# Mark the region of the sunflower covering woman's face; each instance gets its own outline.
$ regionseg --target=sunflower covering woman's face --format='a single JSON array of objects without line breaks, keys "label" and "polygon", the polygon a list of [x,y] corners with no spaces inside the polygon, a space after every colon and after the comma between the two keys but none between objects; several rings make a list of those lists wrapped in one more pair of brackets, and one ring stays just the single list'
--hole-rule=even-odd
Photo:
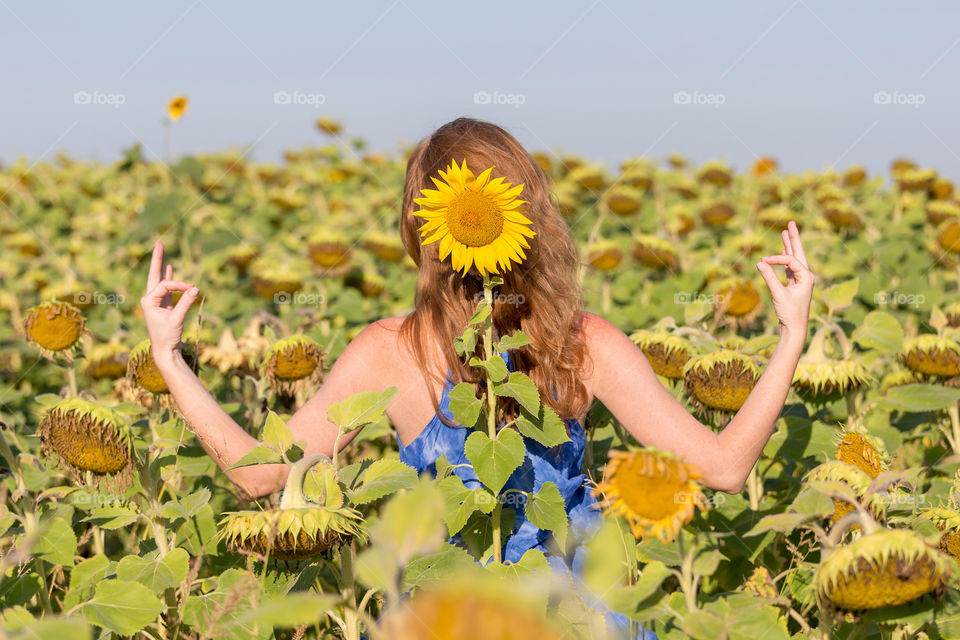
[{"label": "sunflower covering woman's face", "polygon": [[443,180],[431,177],[438,189],[421,189],[423,196],[413,201],[423,208],[413,213],[427,221],[419,228],[424,245],[439,241],[439,257],[442,261],[449,255],[454,269],[465,274],[474,264],[481,275],[496,274],[512,268],[512,262],[521,263],[526,257],[523,248],[531,248],[526,239],[537,235],[528,227],[533,223],[523,215],[525,201],[517,199],[523,188],[523,184],[513,186],[502,177],[489,179],[494,167],[490,167],[474,178],[464,159],[461,167],[453,160],[445,171],[438,171]]}]

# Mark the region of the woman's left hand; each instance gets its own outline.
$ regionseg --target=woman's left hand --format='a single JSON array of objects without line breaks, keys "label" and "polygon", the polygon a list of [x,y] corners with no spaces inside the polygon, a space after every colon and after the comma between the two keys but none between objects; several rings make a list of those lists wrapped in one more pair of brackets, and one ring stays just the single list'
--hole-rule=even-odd
[{"label": "woman's left hand", "polygon": [[[757,266],[770,291],[782,336],[785,332],[806,338],[810,304],[815,276],[809,269],[796,224],[792,219],[788,224],[788,229],[781,232],[784,246],[781,255],[763,256]],[[785,265],[787,282],[784,286],[771,265]]]}]

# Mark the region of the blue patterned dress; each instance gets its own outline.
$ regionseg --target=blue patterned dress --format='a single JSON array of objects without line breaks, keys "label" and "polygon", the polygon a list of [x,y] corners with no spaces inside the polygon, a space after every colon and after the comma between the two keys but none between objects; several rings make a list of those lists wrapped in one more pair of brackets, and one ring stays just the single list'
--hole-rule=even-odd
[{"label": "blue patterned dress", "polygon": [[[504,505],[517,510],[513,533],[507,535],[503,555],[504,562],[515,563],[531,548],[543,551],[555,575],[582,576],[586,543],[595,533],[601,522],[601,512],[594,506],[597,502],[585,483],[587,476],[581,472],[587,435],[578,420],[566,420],[571,440],[551,449],[531,439],[524,437],[527,454],[521,466],[514,471],[503,488],[536,493],[544,482],[553,482],[564,498],[569,519],[568,537],[578,542],[565,557],[554,555],[545,544],[551,532],[540,529],[527,519],[523,502],[517,501]],[[470,430],[458,425],[447,426],[436,414],[411,444],[405,446],[397,439],[401,461],[419,471],[436,475],[436,460],[443,454],[452,465],[466,464],[453,470],[468,488],[478,488],[482,486],[466,457],[464,445]],[[610,628],[624,638],[630,621],[624,616],[610,612],[604,604],[590,597],[591,605],[607,613]],[[440,410],[448,420],[454,421],[449,407],[449,392],[454,384],[447,378],[439,403]],[[658,640],[652,631],[640,629],[637,639]],[[502,355],[509,370],[513,370],[508,352]],[[460,538],[458,534],[449,540],[456,544]]]}]

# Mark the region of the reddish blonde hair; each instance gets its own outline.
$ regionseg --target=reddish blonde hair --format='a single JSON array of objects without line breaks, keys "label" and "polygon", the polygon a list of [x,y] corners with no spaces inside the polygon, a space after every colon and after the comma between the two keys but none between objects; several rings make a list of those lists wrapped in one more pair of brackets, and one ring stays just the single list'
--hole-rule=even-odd
[{"label": "reddish blonde hair", "polygon": [[[404,319],[400,331],[425,377],[434,407],[440,415],[434,383],[443,380],[446,371],[429,371],[431,354],[450,371],[453,382],[482,383],[481,370],[466,364],[454,350],[453,339],[460,335],[483,295],[482,278],[473,268],[463,277],[446,261],[440,262],[437,242],[422,247],[418,227],[425,221],[413,215],[421,189],[435,188],[430,179],[454,160],[459,164],[465,160],[475,174],[493,165],[492,178],[503,176],[507,182],[524,185],[520,198],[528,202],[525,213],[537,235],[530,239],[525,261],[502,274],[504,282],[495,292],[493,315],[495,339],[520,329],[531,339],[531,344],[511,352],[513,369],[528,374],[537,386],[543,402],[565,419],[577,419],[588,410],[588,393],[580,378],[588,359],[581,327],[582,299],[577,274],[579,259],[570,229],[551,199],[547,175],[512,135],[494,124],[469,118],[459,118],[438,128],[433,134],[418,143],[408,159],[400,225],[404,246],[419,268],[414,311]],[[517,415],[516,403],[505,398],[502,418]]]}]

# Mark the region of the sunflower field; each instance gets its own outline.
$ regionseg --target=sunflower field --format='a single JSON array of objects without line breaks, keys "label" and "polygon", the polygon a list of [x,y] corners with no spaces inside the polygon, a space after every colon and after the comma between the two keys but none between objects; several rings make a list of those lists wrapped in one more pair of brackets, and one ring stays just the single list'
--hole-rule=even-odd
[{"label": "sunflower field", "polygon": [[[816,280],[807,345],[781,417],[741,496],[703,488],[697,468],[632,440],[600,403],[588,412],[584,470],[606,515],[590,544],[581,586],[564,587],[539,550],[514,563],[501,562],[499,545],[513,515],[500,490],[525,456],[522,435],[552,447],[566,437],[528,378],[496,369],[497,353],[528,343],[521,333],[491,341],[489,295],[456,343],[463,356],[483,345],[490,397],[455,388],[451,407],[460,424],[476,426],[467,454],[483,486],[467,489],[444,458],[423,478],[399,460],[395,436],[383,412],[393,392],[364,392],[330,408],[328,417],[345,432],[366,425],[354,441],[334,458],[304,454],[284,423],[312,394],[347,343],[371,321],[411,311],[417,270],[398,237],[405,154],[367,151],[362,139],[343,141],[339,122],[320,121],[330,144],[288,150],[281,164],[254,163],[238,152],[149,161],[135,145],[109,166],[59,156],[56,161],[0,166],[0,605],[0,636],[12,638],[371,638],[378,639],[611,638],[595,601],[665,639],[960,638],[960,413],[960,202],[949,179],[906,159],[894,160],[889,174],[873,176],[857,165],[840,172],[783,173],[772,157],[737,172],[721,159],[694,167],[683,157],[629,159],[614,170],[574,155],[535,153],[580,247],[585,305],[629,333],[667,388],[704,422],[720,430],[745,401],[777,341],[777,318],[753,262],[780,251],[780,230],[797,221]],[[262,443],[236,465],[291,464],[285,491],[263,500],[245,501],[186,426],[154,364],[139,304],[153,243],[162,237],[180,279],[197,283],[204,295],[186,317],[185,357],[226,411]],[[563,501],[555,485],[523,496],[528,516],[560,550],[569,541]],[[487,430],[495,396],[512,396],[523,409],[516,429]]]}]

